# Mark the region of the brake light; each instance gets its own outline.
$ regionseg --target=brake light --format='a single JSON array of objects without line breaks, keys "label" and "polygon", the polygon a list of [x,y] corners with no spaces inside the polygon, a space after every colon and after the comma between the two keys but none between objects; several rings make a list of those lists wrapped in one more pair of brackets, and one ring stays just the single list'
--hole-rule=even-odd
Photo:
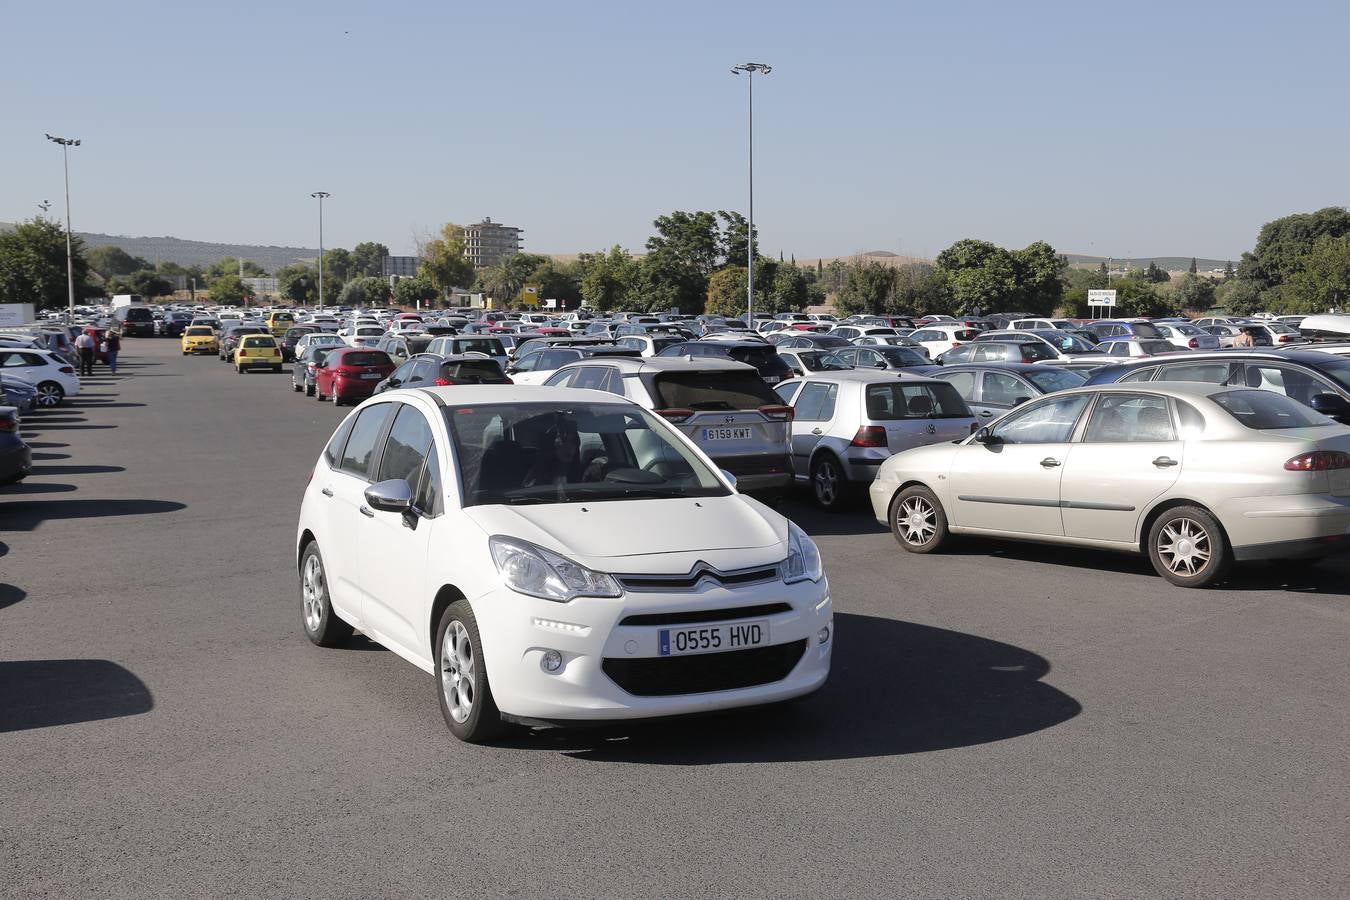
[{"label": "brake light", "polygon": [[8,416],[0,418],[0,431],[11,432],[15,431],[17,428],[17,418],[12,416]]},{"label": "brake light", "polygon": [[1191,338],[1188,342],[1188,346],[1192,349],[1198,349],[1199,345],[1198,338]]},{"label": "brake light", "polygon": [[1284,343],[1289,341],[1290,336],[1286,334],[1280,334],[1279,337],[1279,342]]},{"label": "brake light", "polygon": [[958,347],[960,346],[960,342],[952,341],[952,346],[953,348]]},{"label": "brake light", "polygon": [[883,448],[887,447],[886,430],[881,426],[863,426],[858,428],[850,444],[852,446],[868,448]]},{"label": "brake light", "polygon": [[671,422],[679,423],[684,421],[691,417],[695,414],[693,409],[672,408],[670,409],[664,409],[654,410],[655,414]]},{"label": "brake light", "polygon": [[75,374],[75,369],[70,366],[61,366],[58,371],[63,374],[70,375]]},{"label": "brake light", "polygon": [[453,386],[459,383],[453,379],[443,378],[436,378],[433,383],[437,386]]},{"label": "brake light", "polygon": [[1340,451],[1318,450],[1298,455],[1284,462],[1284,469],[1290,471],[1323,471],[1350,468],[1350,454]]},{"label": "brake light", "polygon": [[780,421],[792,421],[794,417],[794,407],[783,405],[766,405],[758,408],[758,411],[771,420]]}]

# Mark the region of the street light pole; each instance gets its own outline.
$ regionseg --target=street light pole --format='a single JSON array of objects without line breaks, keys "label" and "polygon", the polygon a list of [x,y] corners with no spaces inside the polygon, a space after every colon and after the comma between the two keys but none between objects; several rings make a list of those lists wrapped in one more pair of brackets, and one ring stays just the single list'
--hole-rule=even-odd
[{"label": "street light pole", "polygon": [[82,142],[78,139],[68,139],[46,134],[47,139],[62,146],[63,152],[63,163],[65,186],[67,262],[68,278],[68,315],[67,324],[73,322],[73,313],[75,293],[73,275],[73,257],[71,231],[70,198],[68,166],[68,149],[72,146],[78,147]]},{"label": "street light pole", "polygon": [[748,182],[749,191],[747,249],[747,327],[754,329],[753,311],[754,307],[754,261],[753,176],[753,77],[756,72],[767,76],[772,70],[772,66],[761,63],[743,63],[730,68],[731,73],[736,75],[744,73],[748,76]]},{"label": "street light pole", "polygon": [[328,192],[322,191],[315,191],[310,196],[319,200],[319,248],[320,249],[318,275],[319,303],[319,310],[323,309],[324,304],[323,285],[324,257],[323,244],[323,200],[332,195]]}]

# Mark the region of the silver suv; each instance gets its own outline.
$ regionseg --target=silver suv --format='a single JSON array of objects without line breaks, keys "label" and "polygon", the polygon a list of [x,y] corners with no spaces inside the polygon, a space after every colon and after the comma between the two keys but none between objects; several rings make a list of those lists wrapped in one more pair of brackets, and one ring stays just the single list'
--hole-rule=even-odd
[{"label": "silver suv", "polygon": [[855,369],[844,372],[817,372],[782,384],[776,389],[779,396],[794,407],[791,442],[792,463],[797,482],[809,482],[816,502],[827,510],[838,510],[849,500],[851,493],[872,483],[881,464],[895,453],[919,446],[969,437],[976,421],[958,391],[945,381],[876,370]]},{"label": "silver suv", "polygon": [[[605,357],[589,358],[561,367],[545,381],[545,385],[600,390],[626,397],[657,413],[692,439],[715,464],[736,478],[739,491],[773,501],[785,494],[793,482],[789,458],[789,431],[793,412],[765,383],[754,366],[719,357],[685,358]],[[659,465],[662,461],[654,458],[649,465]]]}]

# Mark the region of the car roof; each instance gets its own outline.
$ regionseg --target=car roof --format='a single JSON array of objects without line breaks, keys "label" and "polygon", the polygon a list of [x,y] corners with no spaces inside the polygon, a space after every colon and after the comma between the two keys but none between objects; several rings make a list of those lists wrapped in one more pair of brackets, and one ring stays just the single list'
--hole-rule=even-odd
[{"label": "car roof", "polygon": [[[451,387],[428,387],[417,390],[434,398],[444,405],[463,406],[477,404],[510,404],[553,403],[564,404],[580,402],[603,403],[628,406],[637,406],[631,400],[606,391],[553,387],[538,385],[515,386],[509,385],[460,385]],[[388,394],[378,394],[374,399],[385,398]]]},{"label": "car roof", "polygon": [[1000,371],[1010,371],[1016,373],[1039,372],[1064,368],[1060,366],[1050,366],[1031,363],[990,361],[992,362],[958,363],[932,367],[934,371],[956,371],[960,370],[975,371],[995,370]]},{"label": "car roof", "polygon": [[826,381],[840,383],[851,383],[864,384],[900,381],[926,383],[936,383],[940,380],[932,377],[914,375],[895,370],[850,369],[848,370],[832,370],[806,373],[794,380],[803,382],[810,381]]},{"label": "car roof", "polygon": [[[754,366],[727,358],[715,357],[685,357],[681,356],[665,357],[614,356],[605,358],[606,364],[613,365],[617,364],[623,372],[647,374],[674,371],[689,371],[693,370],[714,371],[742,371],[757,372]],[[561,368],[585,365],[589,360],[579,360]]]}]

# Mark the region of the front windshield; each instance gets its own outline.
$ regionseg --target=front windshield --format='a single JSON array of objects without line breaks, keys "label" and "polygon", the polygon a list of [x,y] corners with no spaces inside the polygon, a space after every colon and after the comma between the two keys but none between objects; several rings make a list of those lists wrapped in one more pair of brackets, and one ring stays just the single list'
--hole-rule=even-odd
[{"label": "front windshield", "polygon": [[876,351],[884,356],[892,366],[901,367],[924,365],[932,365],[931,360],[916,351],[898,346],[883,346]]},{"label": "front windshield", "polygon": [[1039,330],[1034,332],[1037,336],[1041,337],[1062,352],[1070,354],[1079,353],[1088,353],[1099,352],[1095,346],[1081,337],[1072,333],[1053,330]]},{"label": "front windshield", "polygon": [[187,336],[210,336],[214,333],[211,328],[202,326],[188,328],[186,332]]},{"label": "front windshield", "polygon": [[462,481],[462,501],[467,506],[494,504],[524,505],[635,499],[725,496],[728,492],[712,470],[670,433],[670,427],[641,408],[616,404],[511,403],[446,408],[445,419],[455,445]]},{"label": "front windshield", "polygon": [[1044,371],[1025,372],[1024,376],[1045,393],[1049,393],[1081,386],[1087,379],[1077,372],[1051,368]]},{"label": "front windshield", "polygon": [[814,372],[819,371],[847,370],[853,368],[832,353],[824,351],[804,351],[797,354],[804,369]]}]

